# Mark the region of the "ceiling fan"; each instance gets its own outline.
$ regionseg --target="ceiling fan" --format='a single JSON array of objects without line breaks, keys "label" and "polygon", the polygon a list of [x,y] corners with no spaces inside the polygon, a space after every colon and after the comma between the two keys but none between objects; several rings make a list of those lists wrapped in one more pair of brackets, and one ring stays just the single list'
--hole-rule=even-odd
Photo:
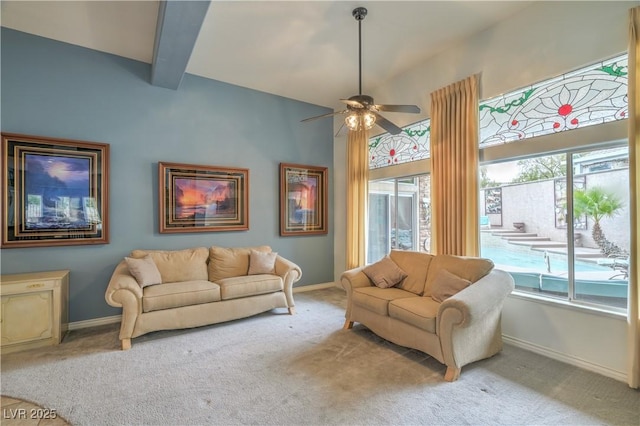
[{"label": "ceiling fan", "polygon": [[362,94],[362,51],[361,24],[367,14],[367,9],[363,7],[353,9],[352,14],[358,22],[359,62],[359,94],[346,99],[340,99],[340,101],[346,104],[346,109],[341,111],[329,113],[318,116],[312,117],[302,120],[304,122],[340,114],[346,114],[345,123],[350,130],[357,130],[363,127],[367,129],[372,128],[374,124],[377,124],[391,134],[395,135],[400,133],[402,129],[379,114],[378,111],[410,113],[420,113],[420,108],[415,105],[393,105],[375,104],[374,99],[370,96]]}]

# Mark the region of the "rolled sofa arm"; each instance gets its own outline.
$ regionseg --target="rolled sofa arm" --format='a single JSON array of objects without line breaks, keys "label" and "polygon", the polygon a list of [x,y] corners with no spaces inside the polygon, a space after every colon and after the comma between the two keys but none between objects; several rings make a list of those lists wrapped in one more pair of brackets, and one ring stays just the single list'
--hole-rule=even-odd
[{"label": "rolled sofa arm", "polygon": [[122,317],[120,335],[120,340],[130,339],[132,335],[137,318],[142,312],[142,298],[143,294],[142,289],[134,278],[129,272],[126,262],[123,260],[117,266],[112,275],[105,294],[105,299],[108,304],[115,307],[122,307]]},{"label": "rolled sofa arm", "polygon": [[487,313],[497,308],[501,309],[505,298],[514,288],[514,284],[512,276],[504,271],[494,269],[488,274],[470,286],[444,301],[440,306],[438,314],[438,318],[442,321],[442,316],[445,311],[452,309],[458,311],[454,314],[448,311],[447,315],[452,319],[456,318],[455,323],[456,327],[467,327],[474,321],[481,320],[485,317]]},{"label": "rolled sofa arm", "polygon": [[301,268],[296,264],[290,261],[277,254],[275,266],[276,275],[282,277],[284,284],[284,292],[287,299],[287,303],[289,307],[289,311],[293,313],[295,304],[293,296],[293,284],[301,279],[302,273]]},{"label": "rolled sofa arm", "polygon": [[470,286],[442,302],[439,308],[437,319],[436,329],[441,341],[443,355],[446,365],[458,369],[471,362],[488,357],[500,351],[502,347],[500,320],[503,305],[506,298],[514,288],[513,278],[505,271],[494,269],[487,275]]},{"label": "rolled sofa arm", "polygon": [[347,292],[348,296],[352,292],[354,288],[371,286],[372,284],[368,277],[362,272],[365,266],[361,266],[344,272],[342,273],[340,281],[342,286]]},{"label": "rolled sofa arm", "polygon": [[352,301],[353,289],[364,287],[368,287],[373,285],[369,278],[362,272],[364,265],[344,272],[341,276],[340,282],[347,295],[347,305],[345,313],[346,322],[343,328],[348,329],[352,327],[353,323],[351,320]]}]

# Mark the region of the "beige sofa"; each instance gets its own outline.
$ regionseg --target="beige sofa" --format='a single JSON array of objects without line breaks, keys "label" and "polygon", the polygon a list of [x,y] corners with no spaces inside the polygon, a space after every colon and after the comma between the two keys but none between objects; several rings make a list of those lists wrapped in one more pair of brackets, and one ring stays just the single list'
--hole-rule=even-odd
[{"label": "beige sofa", "polygon": [[272,252],[269,246],[238,248],[227,248],[212,246],[173,251],[155,250],[135,250],[118,264],[112,275],[105,294],[105,299],[109,305],[122,308],[122,317],[119,337],[123,350],[131,348],[131,339],[153,331],[197,327],[246,317],[277,308],[288,308],[290,315],[295,313],[292,285],[301,278],[301,270],[297,265]]},{"label": "beige sofa", "polygon": [[447,366],[444,380],[451,381],[457,380],[464,365],[494,355],[502,349],[501,326],[501,311],[505,299],[514,287],[513,278],[504,271],[493,269],[493,263],[487,259],[461,257],[394,250],[389,256],[373,265],[344,272],[341,277],[341,283],[348,295],[345,329],[350,329],[355,322],[359,322],[381,337],[396,344],[425,352]]}]

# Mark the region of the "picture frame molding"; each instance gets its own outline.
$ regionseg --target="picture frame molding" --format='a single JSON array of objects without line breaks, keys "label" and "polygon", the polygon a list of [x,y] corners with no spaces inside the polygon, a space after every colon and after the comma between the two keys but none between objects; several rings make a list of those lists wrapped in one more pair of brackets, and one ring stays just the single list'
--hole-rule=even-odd
[{"label": "picture frame molding", "polygon": [[[158,162],[158,209],[159,233],[221,232],[226,231],[244,231],[249,230],[249,169],[242,168],[166,162]],[[184,213],[177,213],[176,189],[177,179],[192,180],[194,185],[203,184],[200,190],[194,189],[199,197],[210,204],[202,204],[179,207],[193,210],[193,219],[180,218]],[[216,219],[215,215],[219,214],[219,206],[229,200],[226,196],[227,192],[222,186],[226,186],[226,190],[231,191],[237,196],[231,198],[233,209]],[[217,193],[197,192],[204,190],[207,186],[214,192],[213,182],[227,183],[216,187]],[[230,182],[234,188],[227,187]]]},{"label": "picture frame molding", "polygon": [[[110,144],[103,143],[1,132],[1,149],[2,166],[0,182],[1,217],[0,222],[0,248],[14,248],[109,244],[109,188]],[[25,168],[28,161],[46,171],[37,178],[27,174]],[[26,193],[28,187],[39,189],[39,193]],[[82,182],[86,172],[86,187]],[[86,170],[77,168],[86,165]],[[75,180],[73,188],[68,186]]]},{"label": "picture frame molding", "polygon": [[[280,163],[280,187],[279,191],[280,205],[280,236],[320,235],[328,233],[328,167],[314,166],[290,163]],[[294,188],[293,184],[297,185],[304,181],[308,176],[314,177],[315,183],[315,188],[307,188],[306,191],[310,191],[313,198],[310,202],[304,187]],[[312,209],[304,208],[303,204],[312,205]],[[299,206],[295,212],[296,207],[292,208],[294,204]],[[302,222],[297,224],[298,217]],[[308,217],[312,218],[307,222]]]}]

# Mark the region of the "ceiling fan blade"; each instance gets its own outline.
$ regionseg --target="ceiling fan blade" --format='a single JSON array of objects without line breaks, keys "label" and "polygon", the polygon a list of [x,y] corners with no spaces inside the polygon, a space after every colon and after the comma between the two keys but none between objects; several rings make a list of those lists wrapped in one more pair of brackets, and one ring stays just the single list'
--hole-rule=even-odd
[{"label": "ceiling fan blade", "polygon": [[385,118],[376,112],[375,111],[371,111],[376,117],[376,124],[378,125],[393,135],[396,135],[402,132],[402,129]]},{"label": "ceiling fan blade", "polygon": [[380,111],[394,112],[411,113],[420,113],[421,111],[419,107],[415,105],[373,105],[373,107]]},{"label": "ceiling fan blade", "polygon": [[328,113],[321,115],[308,118],[301,120],[301,122],[305,122],[314,120],[318,119],[335,115],[340,114],[346,113],[348,111],[346,110],[342,110],[344,111],[340,111]]},{"label": "ceiling fan blade", "polygon": [[357,108],[364,108],[364,105],[361,103],[355,100],[349,99],[340,99],[340,101],[352,107]]}]

